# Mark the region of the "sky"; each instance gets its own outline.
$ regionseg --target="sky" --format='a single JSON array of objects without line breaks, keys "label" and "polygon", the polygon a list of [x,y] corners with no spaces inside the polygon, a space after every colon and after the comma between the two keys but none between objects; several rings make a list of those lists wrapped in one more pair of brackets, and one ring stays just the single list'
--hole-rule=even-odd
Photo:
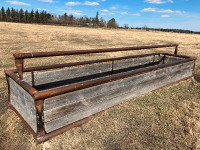
[{"label": "sky", "polygon": [[200,0],[18,0],[0,0],[0,7],[3,6],[6,8],[11,7],[18,9],[22,8],[30,11],[32,9],[45,10],[50,13],[55,14],[62,15],[65,11],[68,14],[72,14],[78,17],[82,16],[95,17],[97,10],[99,13],[99,17],[103,17],[107,21],[112,18],[115,18],[119,25],[122,26],[127,23],[129,27],[141,27],[146,26],[152,28],[165,28],[182,29],[196,31],[200,31]]}]

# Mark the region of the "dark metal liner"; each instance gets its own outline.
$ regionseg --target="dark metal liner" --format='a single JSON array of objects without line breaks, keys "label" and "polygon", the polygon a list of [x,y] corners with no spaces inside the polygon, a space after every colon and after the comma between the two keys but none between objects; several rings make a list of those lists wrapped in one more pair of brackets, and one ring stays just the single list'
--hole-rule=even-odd
[{"label": "dark metal liner", "polygon": [[[26,53],[22,53],[14,54],[17,69],[5,71],[6,77],[10,77],[16,82],[31,95],[36,100],[35,106],[40,118],[41,118],[42,110],[44,99],[50,97],[62,94],[69,92],[78,90],[110,82],[131,76],[132,76],[146,72],[148,72],[175,65],[180,64],[191,61],[196,59],[196,58],[183,55],[177,55],[178,49],[178,44],[171,44],[169,45],[156,45],[152,46],[130,47],[122,48],[100,49],[90,50],[68,51],[48,52]],[[97,63],[120,60],[126,59],[143,57],[150,56],[154,56],[156,55],[171,56],[183,58],[185,59],[175,62],[166,64],[162,64],[155,66],[144,68],[123,73],[114,74],[110,76],[104,77],[99,78],[91,81],[86,81],[58,88],[45,91],[39,91],[34,88],[23,80],[23,72],[31,72],[33,78],[34,74],[34,71],[59,68],[66,67]],[[93,53],[114,52],[121,51],[138,50],[143,49],[160,48],[164,47],[175,47],[174,54],[164,53],[154,53],[123,57],[97,60],[80,62],[72,63],[60,64],[45,66],[26,68],[23,67],[23,59],[30,58],[44,57],[59,56],[67,55],[88,54]],[[9,104],[13,110],[17,113],[25,124],[30,130],[33,135],[36,139],[38,143],[45,141],[52,137],[64,132],[72,127],[80,125],[91,119],[92,116],[81,120],[60,129],[54,131],[50,133],[45,133],[42,125],[40,126],[40,130],[38,133],[34,133],[34,132],[28,124],[14,108],[10,103],[9,99]],[[34,84],[34,81],[31,82]],[[18,75],[15,74],[18,73]],[[9,89],[9,84],[8,87]]]}]

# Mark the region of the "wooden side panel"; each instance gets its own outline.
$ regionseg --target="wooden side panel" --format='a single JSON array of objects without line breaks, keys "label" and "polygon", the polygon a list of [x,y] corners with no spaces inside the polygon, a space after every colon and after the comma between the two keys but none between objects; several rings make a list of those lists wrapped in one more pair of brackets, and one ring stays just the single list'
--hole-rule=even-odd
[{"label": "wooden side panel", "polygon": [[[49,83],[63,80],[80,77],[86,76],[88,75],[100,73],[110,71],[112,70],[112,64],[110,63],[106,63],[104,64],[92,65],[90,66],[80,67],[64,69],[51,71],[36,73],[34,75],[35,85],[39,85]],[[24,76],[24,81],[31,83],[31,75],[27,74],[29,75]]]},{"label": "wooden side panel", "polygon": [[165,59],[165,63],[169,63],[176,62],[182,59],[185,59],[183,58],[178,57],[180,58],[177,57],[166,57]]},{"label": "wooden side panel", "polygon": [[35,102],[31,95],[28,93],[20,86],[13,80],[10,78],[9,77],[10,89],[10,102],[16,110],[17,110],[27,123],[28,123],[35,133],[37,132],[37,124],[36,115]]},{"label": "wooden side panel", "polygon": [[[36,73],[34,75],[34,79],[36,87],[38,85],[50,83],[58,81],[62,81],[64,80],[76,78],[85,76],[97,74],[101,73],[108,72],[108,74],[112,72],[112,63],[110,62],[108,63],[100,64],[87,66],[64,69],[53,71],[44,72]],[[132,59],[119,61],[115,61],[113,65],[113,69],[116,70],[124,68],[132,67],[144,64],[150,63],[156,61],[158,61],[160,57],[158,56],[148,56],[150,57],[138,58]],[[28,82],[30,84],[32,83],[31,76],[29,73],[28,75],[24,75],[24,81]]]},{"label": "wooden side panel", "polygon": [[51,98],[45,100],[44,105],[44,126],[47,133],[55,130],[79,120],[109,108],[113,106],[141,95],[169,84],[190,76],[192,75],[192,73],[194,62],[193,61],[161,69],[146,73],[134,76],[120,80],[93,87],[78,91]]},{"label": "wooden side panel", "polygon": [[118,61],[114,62],[114,70],[116,70],[124,68],[132,67],[140,65],[149,63],[157,61],[161,58],[160,57],[156,55],[157,56],[151,56],[142,58],[132,59],[125,60],[121,61]]}]

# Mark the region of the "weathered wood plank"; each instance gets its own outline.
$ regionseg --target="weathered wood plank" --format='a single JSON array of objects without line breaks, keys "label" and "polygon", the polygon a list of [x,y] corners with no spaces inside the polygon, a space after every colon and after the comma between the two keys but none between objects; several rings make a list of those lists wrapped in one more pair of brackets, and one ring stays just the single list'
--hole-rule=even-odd
[{"label": "weathered wood plank", "polygon": [[[80,90],[79,93],[79,95],[74,94],[74,92],[69,93],[69,94],[56,97],[48,99],[48,101],[46,101],[46,105],[44,106],[44,110],[49,110],[59,106],[71,104],[82,99],[87,99],[91,97],[92,96],[94,97],[99,95],[102,93],[104,93],[109,90],[113,90],[117,88],[121,88],[125,85],[128,86],[129,84],[132,85],[137,84],[142,81],[149,80],[145,78],[145,75],[140,75],[142,76],[136,76],[133,78],[127,78],[123,80],[119,80],[116,82],[111,82],[105,86],[104,85],[96,86],[94,91],[92,88],[88,88],[84,90]],[[181,69],[186,66],[185,65],[181,65],[179,69]],[[92,95],[88,95],[88,93],[92,93]],[[165,74],[164,70],[162,73]],[[159,75],[158,73],[157,78]]]},{"label": "weathered wood plank", "polygon": [[[133,78],[129,78],[122,80],[117,81],[119,82],[112,82],[105,86],[104,85],[98,86],[95,87],[95,90],[91,89],[93,88],[84,89],[86,90],[81,90],[79,91],[79,95],[75,95],[73,92],[66,95],[63,95],[56,98],[51,98],[47,101],[46,102],[47,105],[45,105],[44,109],[47,110],[53,109],[54,108],[73,103],[76,103],[76,100],[87,99],[91,97],[92,96],[94,97],[99,95],[99,94],[107,92],[109,90],[113,90],[119,88],[123,88],[124,85],[128,86],[129,85],[138,84],[139,82],[143,82],[149,79],[145,78],[145,75],[141,76],[136,76],[132,79]],[[153,78],[158,78],[158,77],[166,74],[166,72],[162,71],[162,73],[160,73]],[[178,71],[182,70],[184,66],[180,66],[179,70]],[[92,95],[88,95],[88,93],[92,93]],[[171,71],[172,74],[175,71]],[[80,94],[81,96],[81,97],[79,96]],[[68,101],[71,100],[73,101]]]},{"label": "weathered wood plank", "polygon": [[[36,85],[37,85],[54,82],[57,81],[64,80],[72,78],[80,77],[92,74],[100,73],[108,71],[111,71],[112,68],[111,63],[107,63],[103,64],[93,65],[90,66],[80,67],[64,69],[51,71],[36,73],[34,74],[35,84]],[[29,74],[24,76],[24,81],[31,83],[31,77]]]},{"label": "weathered wood plank", "polygon": [[[87,66],[64,69],[53,71],[44,72],[36,73],[34,75],[34,81],[36,86],[38,85],[47,84],[49,85],[43,85],[46,86],[51,87],[51,85],[59,84],[61,84],[57,82],[60,81],[62,85],[63,82],[61,81],[64,81],[68,79],[72,79],[79,80],[80,77],[85,77],[91,75],[102,73],[106,73],[107,71],[107,74],[111,74],[112,68],[112,63],[110,62],[108,63],[100,64]],[[117,61],[113,63],[114,70],[118,70],[124,68],[132,67],[136,66],[153,62],[157,61],[161,58],[158,56],[148,56],[150,57],[138,58],[126,60]],[[28,75],[24,75],[24,81],[28,82],[30,84],[32,83],[30,74],[26,74]],[[69,83],[74,81],[66,81],[66,84],[71,84]],[[81,80],[84,78],[80,79]]]},{"label": "weathered wood plank", "polygon": [[114,70],[116,70],[124,68],[132,67],[137,66],[143,64],[154,62],[158,61],[160,58],[160,57],[156,55],[157,56],[151,56],[143,58],[131,59],[127,60],[119,61],[114,62]]},{"label": "weathered wood plank", "polygon": [[10,101],[13,106],[21,115],[27,123],[28,123],[35,133],[37,132],[37,125],[35,104],[34,100],[30,94],[28,93],[13,80],[10,78],[9,77],[10,91]]},{"label": "weathered wood plank", "polygon": [[169,63],[176,62],[183,59],[185,58],[182,58],[178,57],[180,58],[174,57],[166,57],[165,59],[165,63]]},{"label": "weathered wood plank", "polygon": [[[104,97],[106,95],[110,95],[108,94],[112,91],[117,91],[117,93],[124,93],[123,90],[124,89],[129,89],[133,87],[133,84],[128,84],[127,86],[124,82],[124,84],[119,84],[121,85],[120,89],[119,87],[113,90],[107,89],[108,90],[103,93],[100,93],[100,94],[94,97],[93,98],[93,93],[87,94],[91,96],[87,102],[88,99],[83,99],[80,101],[70,105],[61,105],[60,107],[56,107],[52,109],[48,110],[45,111],[45,118],[44,116],[45,121],[51,121],[51,120],[64,116],[66,111],[68,114],[68,106],[73,106],[73,109],[76,105],[76,107],[82,103],[85,102],[83,103],[91,104],[88,102],[92,100],[90,99],[94,99],[91,101],[94,101],[95,99],[99,99],[99,95],[100,97]],[[142,82],[138,83],[137,84],[137,88],[140,84],[144,85],[145,84],[149,85],[148,84],[155,82],[155,80],[162,80],[167,78],[167,75],[165,70],[163,75],[162,73],[161,73],[156,76],[156,75],[149,80],[145,79],[140,81]],[[176,76],[176,75],[178,72],[180,76],[181,75],[180,72],[184,72],[184,70],[190,70],[190,68],[186,67],[188,68],[181,68],[181,69],[171,73],[171,76]],[[70,110],[72,110],[72,107],[70,107]]]},{"label": "weathered wood plank", "polygon": [[194,62],[190,62],[182,64],[162,69],[139,75],[131,77],[121,80],[82,90],[74,92],[68,94],[45,100],[44,107],[44,121],[45,129],[47,133],[79,120],[101,111],[125,101],[146,93],[181,79],[192,75],[192,71]]}]

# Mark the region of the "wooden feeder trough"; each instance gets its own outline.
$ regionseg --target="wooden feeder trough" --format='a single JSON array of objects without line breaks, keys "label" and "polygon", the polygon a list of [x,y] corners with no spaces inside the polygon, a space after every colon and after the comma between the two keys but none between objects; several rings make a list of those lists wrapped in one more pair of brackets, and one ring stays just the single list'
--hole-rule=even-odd
[{"label": "wooden feeder trough", "polygon": [[[176,82],[185,79],[192,77],[192,75],[196,59],[188,56],[177,55],[178,45],[173,44],[171,45],[162,45],[135,47],[90,50],[68,51],[49,52],[23,53],[14,54],[17,70],[9,70],[5,71],[8,84],[9,101],[9,105],[23,121],[35,138],[39,144],[71,128],[82,124],[89,120],[93,116],[111,107],[126,101],[137,97],[143,94]],[[135,50],[157,48],[162,48],[164,47],[175,47],[175,51],[174,54],[164,53],[153,53],[138,55],[114,58],[89,61],[35,67],[31,68],[24,68],[23,65],[24,59],[41,57],[46,57],[70,55],[74,55],[110,52]],[[52,69],[49,71],[44,71],[44,70]],[[27,75],[23,73],[27,71]]]}]

